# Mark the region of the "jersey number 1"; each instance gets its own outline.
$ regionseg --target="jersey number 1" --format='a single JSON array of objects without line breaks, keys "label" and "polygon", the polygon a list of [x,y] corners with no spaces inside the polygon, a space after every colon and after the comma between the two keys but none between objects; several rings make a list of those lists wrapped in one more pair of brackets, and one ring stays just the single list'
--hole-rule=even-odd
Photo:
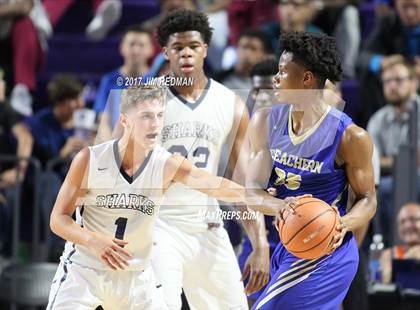
[{"label": "jersey number 1", "polygon": [[126,227],[127,222],[127,218],[121,217],[120,217],[116,219],[115,224],[116,225],[117,225],[116,233],[115,234],[115,238],[122,240],[123,240]]}]

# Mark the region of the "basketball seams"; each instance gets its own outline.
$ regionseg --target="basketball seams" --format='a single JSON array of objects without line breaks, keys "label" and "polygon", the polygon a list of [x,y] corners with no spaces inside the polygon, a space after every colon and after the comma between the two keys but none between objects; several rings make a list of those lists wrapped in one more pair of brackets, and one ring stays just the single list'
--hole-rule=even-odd
[{"label": "basketball seams", "polygon": [[[316,200],[312,200],[306,201],[300,204],[293,209],[296,210],[300,207],[306,204],[313,202],[319,202],[319,201],[315,199]],[[283,229],[284,225],[281,225],[280,230],[280,236],[283,236]],[[295,237],[295,234],[287,243],[282,243],[286,245]],[[288,216],[285,219],[284,217],[284,221],[286,221]],[[301,229],[304,228],[303,226]]]},{"label": "basketball seams", "polygon": [[[333,224],[332,228],[324,239],[323,239],[317,244],[310,248],[305,250],[306,251],[289,251],[292,253],[301,253],[312,250],[313,249],[318,246],[322,243],[329,237],[331,233],[335,228],[337,220],[337,217],[334,217],[334,226]],[[326,246],[327,249],[331,242]],[[326,210],[329,211],[331,210]]]},{"label": "basketball seams", "polygon": [[[288,245],[299,233],[300,232],[309,225],[320,217],[327,213],[328,212],[335,212],[331,209],[331,210],[329,209],[324,211],[312,219],[304,225],[299,229],[297,231],[288,241],[287,243],[283,243],[284,245]],[[305,252],[304,250],[303,252]]]}]

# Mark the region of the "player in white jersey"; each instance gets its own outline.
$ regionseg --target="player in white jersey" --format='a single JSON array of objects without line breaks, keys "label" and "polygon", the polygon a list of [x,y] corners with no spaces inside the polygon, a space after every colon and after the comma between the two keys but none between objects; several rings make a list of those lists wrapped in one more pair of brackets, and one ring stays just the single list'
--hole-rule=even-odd
[{"label": "player in white jersey", "polygon": [[[65,250],[51,288],[48,309],[94,309],[100,305],[105,309],[165,309],[166,306],[156,286],[152,270],[149,266],[153,243],[153,224],[161,202],[162,195],[172,182],[179,182],[225,201],[244,201],[245,191],[243,187],[223,178],[212,176],[207,172],[194,166],[180,156],[171,154],[157,144],[162,127],[164,107],[164,88],[149,86],[142,86],[123,91],[120,119],[124,132],[120,140],[115,140],[84,149],[76,155],[58,195],[51,217],[51,230],[67,241]],[[72,218],[72,214],[76,211],[76,222]]]},{"label": "player in white jersey", "polygon": [[[193,85],[175,85],[169,87],[162,138],[162,144],[168,151],[182,155],[197,166],[206,170],[212,174],[216,174],[223,144],[232,144],[229,171],[235,166],[249,121],[245,105],[227,88],[215,81],[206,77],[203,66],[212,32],[205,14],[193,11],[175,11],[167,16],[158,27],[158,38],[166,59],[170,62],[171,76],[177,78],[193,78]],[[196,191],[186,188],[183,184],[175,183],[170,187],[165,195],[165,201],[156,224],[156,248],[152,261],[153,269],[162,286],[168,306],[172,309],[181,309],[181,293],[183,288],[191,309],[248,309],[247,300],[236,257],[226,231],[221,220],[207,220],[203,214],[215,214],[219,207],[216,200]],[[260,217],[260,221],[243,221],[253,244],[253,252],[246,264],[244,278],[251,275],[245,292],[250,293],[258,290],[268,282],[269,250],[263,223]]]}]

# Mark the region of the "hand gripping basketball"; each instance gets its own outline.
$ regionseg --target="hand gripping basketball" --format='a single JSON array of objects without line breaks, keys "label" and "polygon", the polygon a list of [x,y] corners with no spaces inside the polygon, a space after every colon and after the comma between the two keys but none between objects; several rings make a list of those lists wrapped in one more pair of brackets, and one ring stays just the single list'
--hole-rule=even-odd
[{"label": "hand gripping basketball", "polygon": [[339,231],[340,218],[336,208],[335,209],[322,200],[312,197],[304,197],[299,199],[296,203],[291,205],[291,208],[283,212],[279,224],[279,234],[283,244],[289,252],[298,257],[304,259],[315,259],[331,253],[339,246],[338,242],[342,242],[342,236],[343,230]]}]

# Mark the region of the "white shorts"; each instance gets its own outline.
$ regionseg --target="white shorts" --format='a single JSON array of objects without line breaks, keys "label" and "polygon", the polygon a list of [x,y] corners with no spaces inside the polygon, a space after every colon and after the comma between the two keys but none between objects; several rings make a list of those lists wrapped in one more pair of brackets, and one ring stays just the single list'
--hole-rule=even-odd
[{"label": "white shorts", "polygon": [[163,300],[162,289],[157,289],[153,275],[153,271],[150,267],[143,271],[123,271],[101,270],[84,267],[68,261],[61,261],[55,276],[51,287],[47,309],[67,309],[71,310],[80,309],[87,309],[92,310],[99,306],[106,310],[113,309],[154,309],[159,310],[168,308]]},{"label": "white shorts", "polygon": [[190,309],[227,309],[237,310],[248,309],[247,301],[238,263],[227,233],[223,227],[210,229],[200,233],[187,233],[172,225],[170,226],[158,219],[155,228],[155,237],[156,245],[153,251],[152,264],[155,276],[162,285],[164,297],[169,309],[181,309],[181,293],[183,289],[187,298]]}]

